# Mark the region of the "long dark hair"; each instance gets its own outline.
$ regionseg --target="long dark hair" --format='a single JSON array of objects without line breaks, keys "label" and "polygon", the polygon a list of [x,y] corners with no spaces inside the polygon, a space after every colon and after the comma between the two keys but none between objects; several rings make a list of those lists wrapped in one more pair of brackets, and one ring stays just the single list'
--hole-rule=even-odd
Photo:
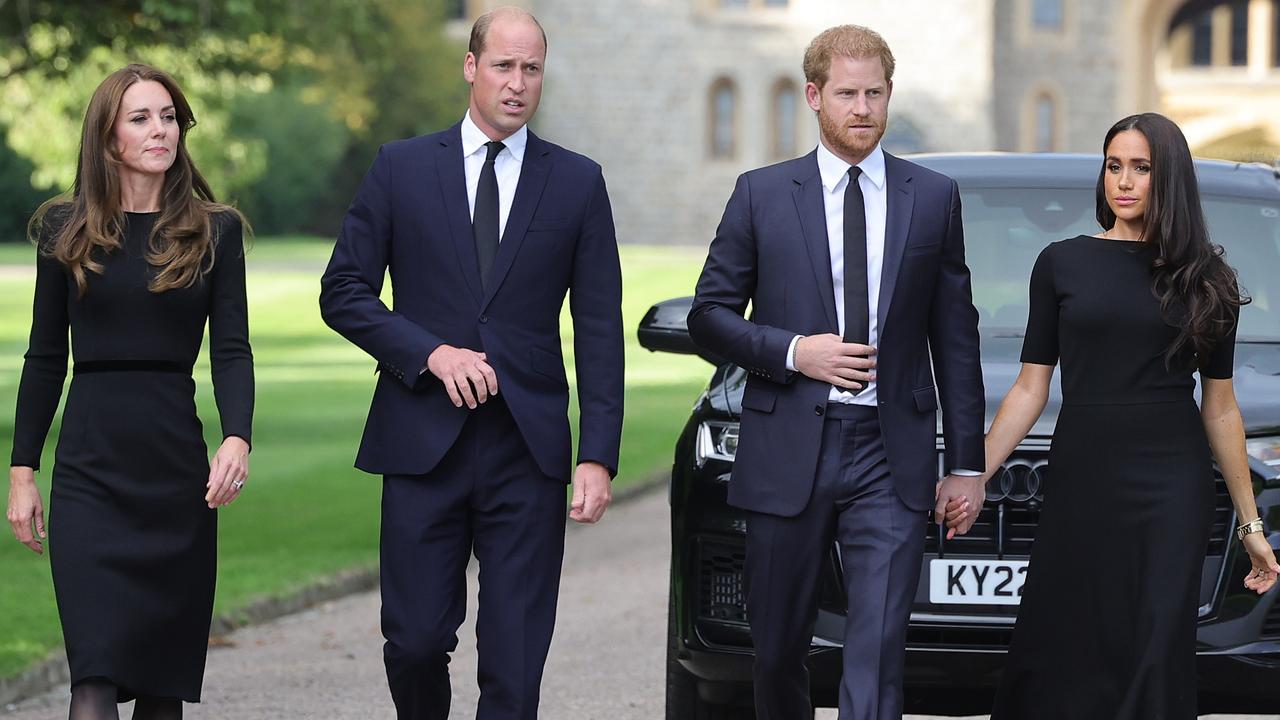
[{"label": "long dark hair", "polygon": [[1152,264],[1152,292],[1160,302],[1163,317],[1180,332],[1165,353],[1166,366],[1171,365],[1179,354],[1189,348],[1195,355],[1195,365],[1203,368],[1214,345],[1230,332],[1238,316],[1239,308],[1251,300],[1240,292],[1236,271],[1224,261],[1222,246],[1211,242],[1201,203],[1193,160],[1184,135],[1176,124],[1159,113],[1144,113],[1123,118],[1107,132],[1103,146],[1104,161],[1096,184],[1096,218],[1102,228],[1109,229],[1115,225],[1116,217],[1107,200],[1105,189],[1106,155],[1114,137],[1123,131],[1136,130],[1144,135],[1150,148],[1151,175],[1141,240],[1157,245],[1158,253]]},{"label": "long dark hair", "polygon": [[[148,284],[152,293],[191,286],[214,264],[212,213],[236,210],[216,202],[210,187],[192,162],[185,143],[187,132],[196,124],[190,105],[173,78],[161,70],[143,64],[131,64],[107,76],[93,93],[85,115],[74,187],[70,197],[58,196],[44,203],[32,217],[27,232],[34,242],[42,242],[41,251],[53,256],[69,270],[82,296],[87,288],[86,272],[101,273],[102,265],[92,257],[96,247],[108,252],[120,247],[124,221],[121,205],[119,167],[122,163],[112,140],[119,108],[126,90],[138,82],[155,81],[163,85],[172,98],[179,134],[174,161],[166,172],[159,215],[151,231],[147,249],[147,261],[159,270]],[[56,210],[57,223],[45,223],[51,210]]]}]

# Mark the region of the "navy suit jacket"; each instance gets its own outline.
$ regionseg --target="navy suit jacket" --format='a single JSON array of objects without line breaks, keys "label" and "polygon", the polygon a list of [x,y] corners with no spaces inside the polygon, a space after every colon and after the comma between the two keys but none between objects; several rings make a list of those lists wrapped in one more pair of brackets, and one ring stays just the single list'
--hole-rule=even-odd
[{"label": "navy suit jacket", "polygon": [[[740,176],[708,254],[687,323],[694,342],[750,371],[743,396],[740,437],[729,490],[729,502],[744,509],[790,517],[806,507],[814,485],[823,418],[831,385],[785,370],[788,347],[794,335],[839,334],[820,172],[815,153]],[[886,153],[887,215],[878,313],[877,380],[878,411],[891,473],[901,500],[915,510],[932,508],[937,475],[936,434],[938,399],[942,405],[947,468],[984,469],[984,400],[977,323],[965,261],[960,199],[956,183],[947,177]],[[753,317],[743,318],[750,301]]]},{"label": "navy suit jacket", "polygon": [[[355,466],[377,474],[422,474],[431,470],[454,443],[470,410],[453,406],[442,383],[429,372],[420,374],[428,357],[441,343],[483,352],[495,372],[500,392],[540,470],[567,482],[571,472],[571,439],[567,415],[569,392],[561,350],[560,315],[566,293],[570,296],[580,414],[578,462],[595,460],[616,473],[623,412],[623,356],[620,267],[610,204],[599,164],[530,134],[513,202],[493,266],[482,291],[469,209],[459,124],[445,131],[383,145],[348,211],[322,283],[320,306],[326,323],[376,359],[380,372]],[[379,299],[387,270],[392,281],[392,308]]]}]

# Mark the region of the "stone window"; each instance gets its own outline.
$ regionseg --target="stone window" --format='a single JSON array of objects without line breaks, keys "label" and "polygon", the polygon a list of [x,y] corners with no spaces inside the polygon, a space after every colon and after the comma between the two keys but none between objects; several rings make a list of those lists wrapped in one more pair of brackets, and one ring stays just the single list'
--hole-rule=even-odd
[{"label": "stone window", "polygon": [[444,4],[445,10],[445,18],[451,20],[469,20],[470,16],[468,0],[445,0]]},{"label": "stone window", "polygon": [[1032,11],[1032,21],[1035,28],[1043,30],[1061,30],[1063,26],[1063,0],[1033,0]]},{"label": "stone window", "polygon": [[1231,31],[1230,64],[1234,66],[1246,66],[1248,61],[1248,17],[1249,13],[1248,0],[1235,0],[1231,5]]},{"label": "stone window", "polygon": [[1256,62],[1255,72],[1263,71],[1268,67],[1280,67],[1280,0],[1185,0],[1174,14],[1168,34],[1170,57],[1174,68],[1244,68]]},{"label": "stone window", "polygon": [[1056,150],[1056,111],[1054,100],[1047,94],[1042,93],[1036,97],[1034,104],[1034,152],[1052,152]]},{"label": "stone window", "polygon": [[1272,30],[1271,34],[1272,42],[1272,67],[1280,67],[1280,0],[1273,0],[1272,5]]},{"label": "stone window", "polygon": [[732,159],[736,151],[736,128],[737,96],[735,84],[727,78],[720,78],[712,83],[709,95],[710,114],[709,112],[709,146],[711,158],[719,159]]},{"label": "stone window", "polygon": [[799,92],[795,83],[789,79],[780,79],[773,87],[771,101],[771,133],[770,144],[771,156],[777,160],[792,158],[796,155],[797,143],[799,100]]},{"label": "stone window", "polygon": [[1192,42],[1190,64],[1195,66],[1206,67],[1212,64],[1212,41],[1213,37],[1212,14],[1205,12],[1191,22]]}]

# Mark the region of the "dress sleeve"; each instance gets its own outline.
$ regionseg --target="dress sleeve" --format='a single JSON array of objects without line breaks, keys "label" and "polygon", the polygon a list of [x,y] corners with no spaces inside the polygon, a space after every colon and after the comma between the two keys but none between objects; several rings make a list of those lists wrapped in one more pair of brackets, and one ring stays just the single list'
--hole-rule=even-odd
[{"label": "dress sleeve", "polygon": [[233,213],[223,213],[214,218],[214,264],[211,274],[211,295],[209,323],[211,373],[215,398],[221,421],[223,437],[237,436],[251,444],[252,421],[255,390],[252,353],[249,340],[243,231],[239,217]]},{"label": "dress sleeve", "polygon": [[1232,307],[1227,309],[1227,314],[1230,324],[1230,329],[1214,346],[1206,362],[1201,364],[1200,371],[1202,378],[1221,379],[1229,379],[1233,377],[1235,344],[1238,326],[1239,308]]},{"label": "dress sleeve", "polygon": [[25,466],[38,469],[44,444],[59,403],[67,371],[69,319],[68,309],[69,279],[62,265],[55,259],[37,250],[35,286],[31,329],[17,396],[11,466]]},{"label": "dress sleeve", "polygon": [[1052,245],[1042,250],[1033,268],[1030,283],[1029,313],[1020,362],[1055,366],[1059,357],[1058,333],[1059,303],[1055,285],[1051,254]]}]

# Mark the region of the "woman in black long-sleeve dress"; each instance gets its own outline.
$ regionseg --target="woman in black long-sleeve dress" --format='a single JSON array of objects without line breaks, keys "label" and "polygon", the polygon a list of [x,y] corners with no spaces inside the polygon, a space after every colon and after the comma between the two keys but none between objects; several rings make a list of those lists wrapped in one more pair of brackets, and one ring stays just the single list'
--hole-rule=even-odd
[{"label": "woman in black long-sleeve dress", "polygon": [[[1243,584],[1260,594],[1272,588],[1280,569],[1263,533],[1250,479],[1241,419],[1232,384],[1234,342],[1241,297],[1234,273],[1208,238],[1189,149],[1178,127],[1161,115],[1145,114],[1122,119],[1107,133],[1097,189],[1097,216],[1104,233],[1054,242],[1041,253],[1032,272],[1029,316],[1019,377],[1002,404],[986,440],[988,478],[1027,433],[1045,406],[1054,365],[1062,362],[1062,404],[1051,446],[1052,484],[1044,504],[1012,644],[992,720],[1190,720],[1196,717],[1195,637],[1200,576],[1213,515],[1212,460],[1216,458],[1242,526],[1237,530],[1253,565]],[[965,531],[979,509],[948,506],[948,523]],[[1198,370],[1203,400],[1198,408],[1193,395]]]},{"label": "woman in black long-sleeve dress", "polygon": [[[54,584],[71,673],[71,719],[117,718],[117,703],[136,698],[134,718],[179,718],[183,701],[199,701],[212,610],[216,567],[216,508],[235,500],[246,480],[254,390],[247,317],[241,216],[217,202],[186,152],[185,137],[194,120],[182,92],[168,75],[147,66],[131,65],[107,77],[94,94],[85,117],[76,183],[71,197],[48,202],[31,222],[38,253],[32,330],[18,394],[8,516],[18,540],[41,553],[46,533],[34,476],[67,372],[68,328],[74,368],[55,455],[47,533]],[[212,376],[224,440],[210,462],[195,409],[192,372],[208,322]]]}]

